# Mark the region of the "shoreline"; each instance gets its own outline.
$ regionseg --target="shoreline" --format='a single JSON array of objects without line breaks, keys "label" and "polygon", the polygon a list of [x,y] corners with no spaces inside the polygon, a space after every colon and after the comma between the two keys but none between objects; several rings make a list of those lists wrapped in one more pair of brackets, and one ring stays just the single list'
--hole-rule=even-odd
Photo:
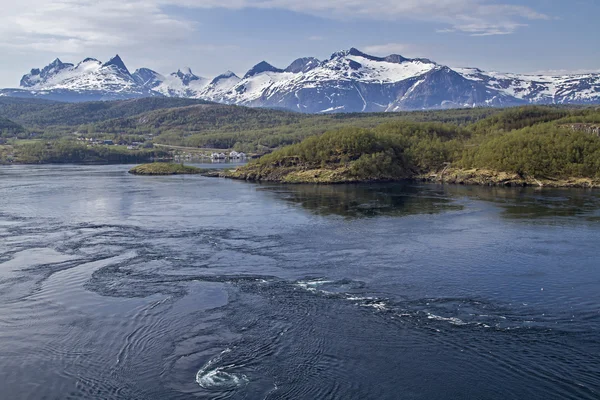
[{"label": "shoreline", "polygon": [[419,176],[420,180],[435,183],[443,183],[465,185],[490,186],[518,187],[581,188],[600,188],[600,178],[575,177],[559,178],[548,177],[538,178],[531,176],[521,176],[515,173],[500,172],[487,169],[470,169],[450,168],[439,173],[427,174]]},{"label": "shoreline", "polygon": [[[206,177],[217,178],[223,178],[261,183],[306,184],[331,185],[407,182],[421,182],[443,184],[502,187],[565,188],[600,189],[600,178],[573,177],[563,178],[538,178],[480,168],[465,169],[459,168],[450,168],[437,172],[433,172],[393,179],[370,179],[366,180],[350,179],[342,176],[346,168],[332,169],[310,169],[299,171],[292,171],[287,175],[279,175],[284,178],[269,178],[257,179],[236,169],[203,169],[190,173]],[[124,165],[137,165],[133,163],[10,163],[4,164],[0,162],[0,167],[4,166],[27,165],[70,165],[93,166]],[[142,175],[157,176],[162,174],[138,174]]]},{"label": "shoreline", "polygon": [[585,188],[589,189],[600,188],[600,178],[584,178],[580,177],[558,178],[537,178],[529,176],[523,176],[513,173],[500,172],[487,169],[474,169],[449,168],[439,172],[433,172],[394,179],[370,179],[366,180],[350,179],[342,177],[344,169],[331,170],[321,169],[298,171],[291,171],[280,178],[257,179],[240,171],[235,170],[221,171],[217,174],[202,174],[209,177],[220,177],[237,180],[243,180],[251,182],[259,182],[297,184],[312,184],[337,185],[363,183],[423,182],[431,183],[480,186],[511,187]]}]

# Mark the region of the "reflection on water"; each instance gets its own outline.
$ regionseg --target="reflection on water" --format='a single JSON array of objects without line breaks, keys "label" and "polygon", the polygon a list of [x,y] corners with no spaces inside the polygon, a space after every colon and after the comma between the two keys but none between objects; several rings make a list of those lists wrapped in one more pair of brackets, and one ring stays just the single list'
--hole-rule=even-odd
[{"label": "reflection on water", "polygon": [[316,215],[336,215],[348,218],[358,218],[384,216],[402,216],[422,214],[434,214],[443,212],[463,210],[460,198],[490,202],[501,208],[503,217],[509,219],[543,219],[563,217],[583,217],[579,221],[596,221],[600,219],[600,191],[579,189],[553,189],[515,188],[424,184],[406,183],[387,184],[312,185],[261,185],[258,190],[275,194],[275,198],[298,205]]},{"label": "reflection on water", "polygon": [[403,216],[417,214],[433,214],[448,211],[461,210],[462,206],[446,195],[443,187],[417,185],[405,183],[398,183],[394,184],[370,184],[326,185],[270,185],[259,188],[261,190],[275,193],[277,198],[299,205],[317,215],[337,215],[349,218],[355,218],[385,216]]},{"label": "reflection on water", "polygon": [[543,219],[565,217],[583,217],[577,221],[597,221],[600,217],[600,190],[580,189],[527,188],[482,187],[476,186],[457,186],[451,185],[444,188],[448,196],[466,196],[471,199],[489,202],[502,208],[502,216],[509,219]]}]

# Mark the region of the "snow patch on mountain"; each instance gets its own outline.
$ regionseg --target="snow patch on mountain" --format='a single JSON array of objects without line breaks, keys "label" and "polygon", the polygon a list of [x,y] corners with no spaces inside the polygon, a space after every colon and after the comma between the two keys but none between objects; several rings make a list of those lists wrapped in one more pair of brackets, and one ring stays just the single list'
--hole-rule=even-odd
[{"label": "snow patch on mountain", "polygon": [[87,91],[103,91],[140,93],[143,89],[137,84],[118,55],[104,64],[94,58],[88,58],[76,65],[63,63],[58,59],[38,73],[35,69],[29,74],[24,76],[21,82],[21,86],[33,90],[60,90]]},{"label": "snow patch on mountain", "polygon": [[488,87],[499,91],[507,95],[533,103],[545,103],[558,104],[575,102],[580,103],[598,101],[600,97],[600,74],[555,75],[530,75],[494,72],[495,71],[486,72],[476,68],[453,68],[468,79],[483,82]]},{"label": "snow patch on mountain", "polygon": [[222,103],[261,107],[273,107],[311,113],[324,112],[391,111],[461,107],[492,106],[508,106],[525,104],[600,103],[600,74],[555,75],[525,75],[483,71],[476,68],[450,68],[422,58],[411,59],[395,54],[384,57],[375,57],[353,48],[333,53],[329,59],[321,61],[313,57],[298,58],[283,70],[264,61],[257,64],[240,78],[230,70],[212,79],[197,76],[188,66],[166,76],[147,68],[139,68],[132,75],[119,55],[104,63],[89,57],[75,65],[57,59],[43,69],[33,69],[21,79],[21,89],[0,90],[0,95],[32,96],[75,101],[151,96],[188,97],[214,101]]}]

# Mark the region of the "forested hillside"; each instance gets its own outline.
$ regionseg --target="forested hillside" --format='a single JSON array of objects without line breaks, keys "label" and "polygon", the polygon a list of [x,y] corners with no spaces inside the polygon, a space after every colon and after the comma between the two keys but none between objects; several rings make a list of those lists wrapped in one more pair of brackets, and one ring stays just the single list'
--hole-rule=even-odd
[{"label": "forested hillside", "polygon": [[264,153],[281,146],[296,143],[307,137],[347,126],[370,128],[386,121],[445,122],[464,126],[496,113],[498,109],[487,108],[413,112],[383,113],[359,113],[316,115],[303,114],[286,111],[225,105],[194,100],[173,98],[148,98],[122,101],[75,103],[63,103],[35,100],[14,99],[0,96],[0,115],[21,123],[30,131],[32,137],[55,140],[64,136],[70,137],[73,133],[116,140],[125,135],[134,135],[140,137],[151,137],[155,143],[180,146],[218,148]]},{"label": "forested hillside", "polygon": [[32,99],[18,99],[7,97],[0,97],[0,117],[8,118],[24,125],[29,128],[41,131],[48,129],[60,131],[60,127],[70,127],[118,118],[124,118],[159,109],[167,109],[202,104],[213,104],[206,101],[180,98],[147,98],[117,101],[104,101],[77,103],[70,103],[56,102]]},{"label": "forested hillside", "polygon": [[12,121],[5,118],[0,117],[0,137],[13,137],[25,132],[25,129],[20,125]]},{"label": "forested hillside", "polygon": [[[401,122],[383,123],[372,129],[345,128],[309,138],[298,144],[282,148],[232,173],[232,177],[245,179],[293,182],[329,182],[384,181],[412,178],[434,177],[439,180],[444,178],[444,173],[458,183],[462,179],[469,182],[523,184],[534,182],[541,184],[540,178],[552,186],[554,180],[577,178],[593,179],[580,185],[600,185],[600,137],[597,128],[587,121],[599,121],[600,112],[596,109],[558,110],[554,108],[527,107],[519,109],[509,109],[469,126],[461,127],[454,124]],[[463,173],[467,170],[472,170],[468,176]],[[557,186],[564,185],[556,181]]]}]

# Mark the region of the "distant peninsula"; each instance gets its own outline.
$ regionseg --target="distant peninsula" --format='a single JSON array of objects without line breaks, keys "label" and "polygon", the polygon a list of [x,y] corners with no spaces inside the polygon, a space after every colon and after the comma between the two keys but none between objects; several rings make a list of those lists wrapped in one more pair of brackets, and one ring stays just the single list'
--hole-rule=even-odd
[{"label": "distant peninsula", "polygon": [[253,161],[247,165],[224,173],[226,177],[245,180],[290,183],[325,183],[382,182],[412,180],[446,183],[505,186],[600,187],[600,138],[595,127],[600,119],[600,114],[595,110],[573,120],[561,109],[533,108],[511,109],[466,127],[440,123],[395,122],[381,124],[371,129],[349,127],[308,138],[299,143],[282,148]]}]

